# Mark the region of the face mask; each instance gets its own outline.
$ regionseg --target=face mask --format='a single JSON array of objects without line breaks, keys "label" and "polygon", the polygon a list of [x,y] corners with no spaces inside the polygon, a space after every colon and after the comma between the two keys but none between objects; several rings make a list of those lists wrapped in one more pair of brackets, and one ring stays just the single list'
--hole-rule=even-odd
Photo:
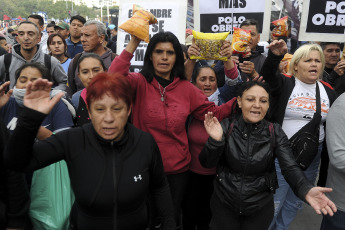
[{"label": "face mask", "polygon": [[17,89],[15,86],[13,90],[13,95],[17,103],[20,107],[21,107],[25,106],[23,105],[23,101],[26,90],[27,89]]}]

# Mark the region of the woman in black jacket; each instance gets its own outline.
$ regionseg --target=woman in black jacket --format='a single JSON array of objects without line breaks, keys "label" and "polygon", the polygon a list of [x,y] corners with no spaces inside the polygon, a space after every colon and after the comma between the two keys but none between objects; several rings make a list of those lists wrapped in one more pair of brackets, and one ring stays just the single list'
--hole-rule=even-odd
[{"label": "woman in black jacket", "polygon": [[28,171],[38,169],[63,159],[67,162],[72,187],[75,194],[75,203],[71,212],[71,228],[87,230],[102,229],[119,229],[123,230],[146,229],[149,220],[148,195],[150,194],[162,217],[162,229],[175,229],[172,201],[158,146],[151,135],[136,128],[127,122],[131,109],[132,97],[130,85],[127,79],[118,74],[101,73],[93,79],[89,85],[86,98],[90,117],[92,122],[83,126],[57,133],[45,140],[34,143],[35,136],[42,121],[62,95],[58,95],[50,99],[49,94],[52,83],[44,79],[39,79],[27,85],[23,111],[18,120],[17,126],[9,141],[6,157],[9,167],[19,171]]},{"label": "woman in black jacket", "polygon": [[333,191],[329,188],[314,187],[304,176],[301,170],[294,160],[287,137],[279,125],[270,123],[264,119],[269,107],[269,95],[268,87],[263,83],[251,81],[240,86],[238,99],[238,109],[234,118],[224,119],[221,125],[211,112],[206,115],[204,125],[210,137],[199,157],[201,164],[205,167],[217,167],[217,175],[214,182],[215,191],[211,200],[211,208],[213,216],[211,222],[211,228],[216,230],[229,229],[239,229],[244,230],[248,229],[267,230],[273,217],[274,206],[273,201],[273,194],[277,186],[277,181],[274,164],[274,159],[277,157],[281,166],[284,176],[297,196],[309,203],[319,215],[320,213],[333,215],[336,210],[334,203],[327,198],[323,193]]}]

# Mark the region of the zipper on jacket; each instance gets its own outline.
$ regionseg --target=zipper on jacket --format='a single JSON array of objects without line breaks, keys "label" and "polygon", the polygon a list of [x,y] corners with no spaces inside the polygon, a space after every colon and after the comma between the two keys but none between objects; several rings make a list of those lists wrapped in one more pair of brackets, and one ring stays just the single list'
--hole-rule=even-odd
[{"label": "zipper on jacket", "polygon": [[167,108],[168,104],[167,106],[166,98],[165,97],[163,103],[162,101],[163,104],[165,116],[165,124],[166,128],[166,132],[169,136],[168,123]]},{"label": "zipper on jacket", "polygon": [[244,182],[244,178],[245,176],[248,163],[249,157],[249,131],[247,135],[245,132],[244,137],[247,138],[247,146],[246,161],[242,176],[241,184],[240,197],[240,216],[242,213],[242,191]]},{"label": "zipper on jacket", "polygon": [[113,178],[114,194],[114,204],[113,221],[113,229],[116,230],[117,228],[117,220],[116,222],[117,216],[117,186],[116,169],[116,162],[115,155],[116,153],[114,149],[114,144],[112,140],[111,145],[113,162],[112,163]]}]

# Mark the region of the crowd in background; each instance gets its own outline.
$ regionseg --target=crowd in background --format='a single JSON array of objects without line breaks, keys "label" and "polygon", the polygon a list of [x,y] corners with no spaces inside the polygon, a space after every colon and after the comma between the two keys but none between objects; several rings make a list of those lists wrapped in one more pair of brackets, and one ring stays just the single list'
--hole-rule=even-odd
[{"label": "crowd in background", "polygon": [[[291,40],[291,35],[280,37],[270,36],[270,41],[260,41],[259,23],[253,19],[246,19],[240,27],[251,32],[251,37],[245,56],[233,55],[230,41],[224,41],[219,53],[228,60],[191,60],[190,56],[198,56],[202,48],[195,44],[191,30],[186,28],[186,41],[183,45],[172,32],[160,32],[152,36],[145,54],[143,67],[139,73],[130,72],[131,60],[141,40],[133,35],[123,51],[117,55],[117,25],[105,25],[97,20],[87,20],[79,15],[72,16],[69,24],[50,22],[47,26],[40,15],[32,15],[15,27],[0,32],[0,125],[1,129],[0,186],[0,229],[219,229],[288,229],[305,201],[323,218],[320,229],[345,230],[345,143],[344,139],[345,121],[342,111],[345,101],[345,61],[342,55],[343,44],[334,42],[298,42]],[[311,159],[302,167],[294,154],[293,140],[299,140],[307,128],[313,126],[312,136],[316,139]],[[53,180],[58,175],[65,176]]]}]

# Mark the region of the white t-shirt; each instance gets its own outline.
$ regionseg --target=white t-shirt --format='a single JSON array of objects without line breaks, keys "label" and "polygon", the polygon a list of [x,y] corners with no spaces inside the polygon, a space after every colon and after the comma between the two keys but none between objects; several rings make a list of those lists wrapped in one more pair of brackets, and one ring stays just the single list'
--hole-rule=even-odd
[{"label": "white t-shirt", "polygon": [[[300,81],[299,79],[295,78],[295,87],[292,92],[289,98],[287,106],[285,111],[285,115],[282,127],[288,138],[290,138],[313,118],[313,116],[316,111],[316,84],[307,84]],[[319,140],[321,143],[324,139],[324,132],[323,123],[325,122],[330,106],[330,102],[328,96],[324,87],[322,83],[318,82],[320,91],[321,105],[321,109],[322,121],[320,125],[320,133]]]}]

